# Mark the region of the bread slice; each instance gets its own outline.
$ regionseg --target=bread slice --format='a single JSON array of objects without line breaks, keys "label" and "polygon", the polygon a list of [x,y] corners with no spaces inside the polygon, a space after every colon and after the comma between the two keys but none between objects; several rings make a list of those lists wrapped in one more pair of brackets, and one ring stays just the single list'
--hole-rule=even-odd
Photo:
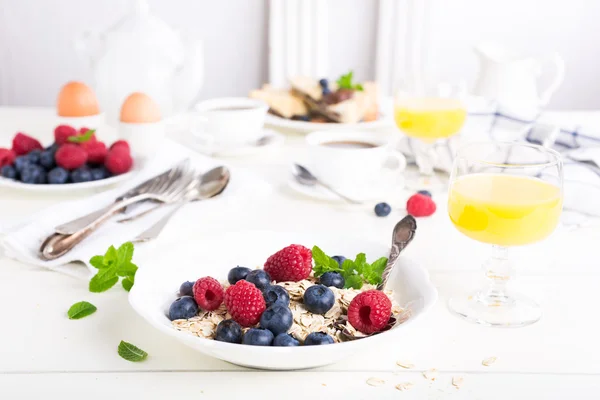
[{"label": "bread slice", "polygon": [[296,96],[286,89],[277,89],[272,87],[271,85],[266,84],[259,90],[255,90],[251,91],[249,97],[265,101],[269,106],[271,112],[284,118],[288,118],[289,119],[297,115],[308,115],[308,109],[306,105],[300,97]]}]

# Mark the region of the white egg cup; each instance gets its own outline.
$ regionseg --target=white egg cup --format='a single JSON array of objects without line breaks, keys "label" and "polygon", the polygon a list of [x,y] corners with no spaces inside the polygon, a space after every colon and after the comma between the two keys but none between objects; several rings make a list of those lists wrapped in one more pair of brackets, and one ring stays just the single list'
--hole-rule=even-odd
[{"label": "white egg cup", "polygon": [[78,129],[82,127],[86,127],[90,129],[96,129],[100,127],[105,125],[105,113],[100,113],[100,114],[88,116],[80,117],[73,117],[57,116],[58,125],[68,125]]},{"label": "white egg cup", "polygon": [[140,156],[146,158],[153,156],[157,151],[159,149],[165,138],[165,124],[161,121],[158,122],[150,123],[129,123],[119,122],[119,137],[127,141],[130,145],[131,151],[133,156]]}]

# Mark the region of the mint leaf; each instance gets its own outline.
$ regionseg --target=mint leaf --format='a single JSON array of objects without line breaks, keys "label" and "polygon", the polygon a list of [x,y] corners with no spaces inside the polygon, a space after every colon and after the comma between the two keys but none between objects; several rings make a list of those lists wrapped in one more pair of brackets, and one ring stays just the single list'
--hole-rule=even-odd
[{"label": "mint leaf", "polygon": [[363,284],[363,279],[361,276],[357,275],[352,275],[345,279],[345,288],[351,288],[358,289],[362,288]]},{"label": "mint leaf", "polygon": [[121,245],[117,251],[117,261],[119,265],[126,263],[130,263],[132,259],[134,248],[133,244],[130,242],[126,242]]},{"label": "mint leaf", "polygon": [[125,277],[134,277],[136,272],[138,268],[136,265],[130,262],[125,263],[117,265],[116,269],[116,273],[118,276]]},{"label": "mint leaf", "polygon": [[111,245],[108,249],[104,256],[104,265],[109,266],[116,263],[118,259],[118,253],[115,247]]},{"label": "mint leaf", "polygon": [[328,256],[317,246],[315,244],[312,249],[312,256],[315,263],[328,266],[329,264]]},{"label": "mint leaf", "polygon": [[128,292],[130,291],[134,284],[134,279],[129,277],[125,277],[121,282],[124,289]]},{"label": "mint leaf", "polygon": [[82,143],[87,142],[91,139],[95,132],[94,128],[89,130],[87,130],[84,134],[75,136],[69,136],[67,139],[68,142],[75,143]]},{"label": "mint leaf", "polygon": [[358,274],[362,274],[365,267],[366,266],[368,266],[366,259],[366,255],[364,253],[360,253],[356,256],[355,260],[356,270]]},{"label": "mint leaf", "polygon": [[354,84],[352,83],[353,77],[353,71],[350,71],[346,74],[341,76],[336,82],[338,86],[339,89],[348,89],[352,90],[363,91],[364,89],[362,85],[360,84]]},{"label": "mint leaf", "polygon": [[341,272],[342,270],[339,265],[337,261],[332,258],[328,256],[317,246],[313,246],[312,250],[312,254],[313,258],[315,264],[313,268],[314,275],[318,277],[327,272]]},{"label": "mint leaf", "polygon": [[371,264],[372,269],[373,271],[381,276],[383,273],[387,264],[388,259],[386,257],[382,257],[377,260]]},{"label": "mint leaf", "polygon": [[90,303],[85,301],[81,301],[72,305],[69,309],[67,315],[68,313],[68,318],[72,320],[76,319],[80,319],[89,315],[93,314],[97,309],[94,305]]},{"label": "mint leaf", "polygon": [[90,264],[94,267],[98,269],[101,269],[106,267],[106,265],[104,265],[104,256],[100,255],[96,255],[98,256],[93,256],[89,261]]},{"label": "mint leaf", "polygon": [[342,274],[345,279],[346,279],[351,276],[353,276],[357,274],[356,270],[356,266],[355,262],[350,259],[345,259],[342,265]]},{"label": "mint leaf", "polygon": [[148,355],[148,353],[142,350],[130,343],[123,341],[121,341],[118,347],[118,354],[127,361],[136,362],[142,361],[146,359]]},{"label": "mint leaf", "polygon": [[100,269],[98,273],[90,280],[89,284],[89,288],[90,292],[98,293],[103,292],[109,289],[117,283],[119,279],[116,273],[116,267],[112,266],[102,269]]}]

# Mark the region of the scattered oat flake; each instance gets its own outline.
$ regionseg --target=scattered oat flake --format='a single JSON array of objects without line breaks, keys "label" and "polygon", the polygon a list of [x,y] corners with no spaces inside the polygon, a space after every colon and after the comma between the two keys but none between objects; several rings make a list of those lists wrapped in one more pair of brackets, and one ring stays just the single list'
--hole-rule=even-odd
[{"label": "scattered oat flake", "polygon": [[399,366],[403,368],[408,369],[414,368],[415,365],[413,363],[403,360],[399,360],[395,363]]},{"label": "scattered oat flake", "polygon": [[435,381],[438,375],[438,371],[434,368],[423,372],[423,376],[427,379],[433,381]]},{"label": "scattered oat flake", "polygon": [[402,382],[404,383],[400,383],[394,387],[397,388],[395,389],[402,391],[407,391],[411,389],[414,385],[414,383],[410,382]]},{"label": "scattered oat flake", "polygon": [[381,386],[385,384],[385,380],[379,378],[373,377],[371,377],[366,381],[368,385],[373,386]]},{"label": "scattered oat flake", "polygon": [[326,386],[328,386],[324,383],[320,384],[325,387]]},{"label": "scattered oat flake", "polygon": [[482,365],[486,366],[490,366],[496,362],[497,358],[498,357],[490,357],[488,358],[487,358],[482,361]]},{"label": "scattered oat flake", "polygon": [[458,389],[461,387],[464,381],[464,378],[459,376],[456,376],[452,378],[452,385]]}]

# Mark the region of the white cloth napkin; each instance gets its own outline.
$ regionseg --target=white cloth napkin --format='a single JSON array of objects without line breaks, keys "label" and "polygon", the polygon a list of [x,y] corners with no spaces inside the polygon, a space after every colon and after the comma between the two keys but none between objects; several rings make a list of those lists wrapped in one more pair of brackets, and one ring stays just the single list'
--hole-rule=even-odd
[{"label": "white cloth napkin", "polygon": [[[116,197],[149,178],[171,167],[185,158],[190,158],[193,165],[200,171],[224,164],[218,161],[190,151],[181,145],[168,141],[159,155],[155,156],[141,172],[130,181],[114,189],[79,200],[64,202],[50,207],[26,218],[10,227],[5,227],[2,243],[6,256],[26,263],[44,267],[86,279],[97,271],[87,263],[93,255],[103,254],[110,245],[118,246],[122,243],[133,239],[156,222],[174,206],[165,206],[137,220],[125,223],[118,223],[115,218],[101,226],[98,230],[68,253],[58,259],[50,261],[42,261],[38,256],[39,247],[44,239],[54,232],[54,227],[112,203]],[[202,214],[227,212],[231,213],[255,199],[267,195],[272,188],[269,184],[255,175],[239,169],[231,168],[231,180],[225,191],[220,195],[212,199],[197,202],[185,205],[170,222],[187,221],[178,214],[193,215],[195,223],[201,223]],[[87,268],[71,263],[75,261],[84,262]],[[137,213],[135,208],[132,212]]]}]

